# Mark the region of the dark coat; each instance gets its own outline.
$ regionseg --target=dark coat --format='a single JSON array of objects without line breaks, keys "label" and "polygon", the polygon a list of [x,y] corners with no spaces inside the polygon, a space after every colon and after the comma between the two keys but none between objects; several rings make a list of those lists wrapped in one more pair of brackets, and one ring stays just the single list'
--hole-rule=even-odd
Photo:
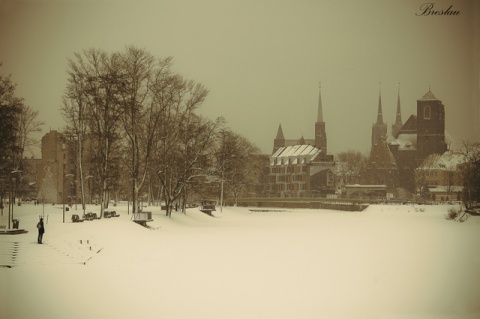
[{"label": "dark coat", "polygon": [[41,234],[45,233],[45,229],[43,219],[41,219],[37,225],[38,230],[40,234]]}]

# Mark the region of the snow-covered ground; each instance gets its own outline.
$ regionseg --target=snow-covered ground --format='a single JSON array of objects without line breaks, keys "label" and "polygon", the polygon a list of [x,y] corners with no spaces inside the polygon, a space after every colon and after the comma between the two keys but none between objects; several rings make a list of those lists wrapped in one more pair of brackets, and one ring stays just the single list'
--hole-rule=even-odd
[{"label": "snow-covered ground", "polygon": [[[66,223],[62,224],[62,206],[45,206],[46,231],[43,245],[36,244],[37,231],[35,226],[43,207],[25,204],[14,209],[15,218],[20,218],[20,227],[28,230],[28,234],[0,236],[0,264],[13,267],[0,267],[0,317],[11,319],[46,318],[276,318],[480,318],[480,217],[471,217],[464,223],[445,220],[449,206],[371,206],[363,212],[348,212],[304,209],[260,212],[242,208],[224,208],[214,219],[192,208],[186,214],[176,213],[169,219],[156,206],[145,209],[152,211],[154,220],[147,229],[132,222],[125,206],[114,207],[121,217],[76,223],[70,223],[71,212],[81,215],[81,210],[67,212]],[[99,212],[99,206],[89,206],[87,211]],[[7,213],[5,209],[0,224],[5,224]]]}]

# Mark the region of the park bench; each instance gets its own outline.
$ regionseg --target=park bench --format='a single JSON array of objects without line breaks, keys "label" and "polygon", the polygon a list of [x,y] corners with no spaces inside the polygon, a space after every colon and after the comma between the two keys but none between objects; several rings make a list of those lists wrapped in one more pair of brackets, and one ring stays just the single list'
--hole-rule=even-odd
[{"label": "park bench", "polygon": [[152,216],[152,212],[135,212],[133,216],[133,220],[134,222],[143,226],[146,227],[146,223],[152,221],[153,221]]},{"label": "park bench", "polygon": [[115,212],[117,211],[104,211],[104,218],[119,217],[120,215]]},{"label": "park bench", "polygon": [[200,207],[200,211],[207,214],[211,216],[213,216],[213,211],[216,211],[216,206],[213,204],[205,204]]},{"label": "park bench", "polygon": [[109,211],[104,211],[104,218],[110,218],[111,216],[111,212]]},{"label": "park bench", "polygon": [[89,212],[85,214],[83,219],[86,220],[91,221],[95,219],[99,219],[96,213]]},{"label": "park bench", "polygon": [[85,219],[80,219],[79,215],[75,214],[73,214],[71,218],[71,219],[73,223],[83,222],[84,220]]}]

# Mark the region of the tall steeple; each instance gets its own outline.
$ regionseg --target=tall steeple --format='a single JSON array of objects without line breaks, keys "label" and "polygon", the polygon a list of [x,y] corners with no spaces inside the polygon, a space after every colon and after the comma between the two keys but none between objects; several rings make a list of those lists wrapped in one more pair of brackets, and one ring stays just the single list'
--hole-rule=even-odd
[{"label": "tall steeple", "polygon": [[272,153],[273,154],[279,149],[282,147],[285,147],[285,140],[281,124],[279,124],[276,137],[274,140],[274,145]]},{"label": "tall steeple", "polygon": [[396,117],[395,122],[392,126],[392,134],[394,138],[398,138],[398,134],[403,125],[402,121],[401,112],[400,93],[400,82],[398,85],[398,93],[397,102]]},{"label": "tall steeple", "polygon": [[317,118],[317,122],[323,122],[323,111],[322,107],[321,90],[321,81],[319,84],[319,94],[318,105]]},{"label": "tall steeple", "polygon": [[321,81],[319,84],[319,95],[317,115],[317,121],[315,124],[315,146],[322,151],[323,155],[326,156],[327,154],[327,138],[325,128],[325,123],[323,119],[322,101],[321,96]]},{"label": "tall steeple", "polygon": [[382,106],[381,93],[381,89],[380,87],[379,94],[378,107],[377,120],[376,124],[383,124],[383,117]]},{"label": "tall steeple", "polygon": [[285,140],[283,139],[285,139],[284,136],[281,124],[280,123],[277,131],[277,134],[275,139]]},{"label": "tall steeple", "polygon": [[381,96],[381,88],[380,86],[379,92],[378,109],[377,116],[377,120],[375,124],[373,124],[372,129],[372,149],[379,139],[383,139],[386,138],[387,134],[387,126],[383,121],[382,105]]}]

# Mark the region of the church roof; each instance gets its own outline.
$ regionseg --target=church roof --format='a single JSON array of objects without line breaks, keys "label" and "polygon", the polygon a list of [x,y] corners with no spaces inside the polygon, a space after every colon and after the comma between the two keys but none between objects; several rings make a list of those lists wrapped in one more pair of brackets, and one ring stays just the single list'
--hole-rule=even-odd
[{"label": "church roof", "polygon": [[292,146],[282,147],[275,152],[270,158],[270,165],[285,165],[292,164],[309,163],[315,160],[318,155],[321,154],[321,150],[313,146],[309,145],[296,145]]},{"label": "church roof", "polygon": [[311,145],[293,145],[295,146],[291,146],[283,147],[280,148],[271,156],[276,158],[285,157],[310,156],[313,156],[322,151],[319,150],[319,149]]},{"label": "church roof", "polygon": [[396,162],[394,157],[389,148],[385,140],[383,139],[379,139],[373,146],[371,151],[369,163],[371,164],[374,163],[384,165],[396,166]]},{"label": "church roof", "polygon": [[283,131],[280,123],[278,129],[276,137],[276,139],[280,139],[283,140],[284,138]]},{"label": "church roof", "polygon": [[399,132],[399,135],[409,133],[407,134],[416,133],[417,131],[417,116],[415,115],[411,115],[402,127]]},{"label": "church roof", "polygon": [[423,97],[418,100],[419,101],[432,101],[434,100],[439,101],[433,94],[430,89],[429,90]]},{"label": "church roof", "polygon": [[285,146],[291,146],[304,144],[315,145],[315,139],[307,139],[303,138],[303,143],[300,143],[300,139],[286,139],[285,142]]}]

